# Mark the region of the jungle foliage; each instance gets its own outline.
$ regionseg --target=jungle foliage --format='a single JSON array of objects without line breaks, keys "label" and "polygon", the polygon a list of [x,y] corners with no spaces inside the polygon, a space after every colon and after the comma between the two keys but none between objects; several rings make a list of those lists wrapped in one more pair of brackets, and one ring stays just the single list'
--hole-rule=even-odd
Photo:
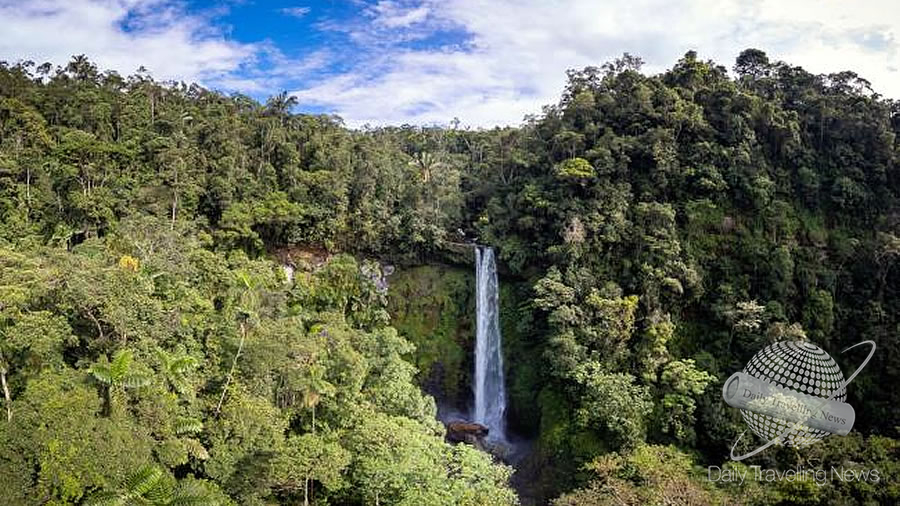
[{"label": "jungle foliage", "polygon": [[[7,504],[515,504],[508,468],[466,445],[448,446],[418,371],[448,357],[443,387],[459,392],[465,340],[448,315],[462,314],[470,301],[434,296],[448,313],[433,313],[416,284],[433,283],[434,264],[460,262],[468,240],[495,246],[503,275],[512,425],[536,441],[534,453],[518,472],[528,476],[522,498],[568,504],[875,504],[900,502],[898,454],[900,289],[900,103],[874,94],[868,82],[851,72],[817,76],[752,49],[740,54],[732,72],[689,52],[664,74],[647,76],[635,56],[569,73],[561,99],[515,128],[401,127],[347,129],[337,117],[294,114],[295,100],[283,93],[263,103],[179,83],[157,83],[144,70],[128,77],[101,71],[82,55],[64,66],[0,63],[0,369],[5,420],[0,420],[0,502]],[[810,339],[830,352],[847,372],[860,362],[843,348],[866,338],[878,343],[876,357],[849,388],[848,401],[858,410],[855,432],[803,450],[773,449],[752,462],[765,467],[811,465],[881,469],[881,483],[849,482],[728,485],[705,481],[705,465],[722,466],[744,423],[719,397],[720,383],[762,347],[779,339]],[[404,303],[415,315],[390,322],[383,264],[405,269]],[[291,280],[271,258],[282,251],[318,253],[287,258],[296,269]],[[452,294],[471,283],[451,274]]]}]

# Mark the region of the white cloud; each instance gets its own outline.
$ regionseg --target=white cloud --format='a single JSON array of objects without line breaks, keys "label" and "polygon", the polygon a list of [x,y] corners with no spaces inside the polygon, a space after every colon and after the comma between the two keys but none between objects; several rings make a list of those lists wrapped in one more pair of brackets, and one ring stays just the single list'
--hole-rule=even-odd
[{"label": "white cloud", "polygon": [[[647,0],[562,0],[554,3],[541,0],[426,0],[415,2],[381,2],[366,11],[369,26],[355,27],[350,36],[367,55],[348,72],[328,78],[295,92],[301,103],[314,104],[342,115],[352,125],[412,122],[417,123],[446,122],[458,116],[464,124],[483,126],[518,123],[525,115],[539,112],[542,105],[555,102],[564,85],[566,69],[602,64],[628,51],[647,60],[646,72],[659,72],[669,67],[689,49],[730,68],[738,52],[750,46],[765,50],[772,59],[781,59],[818,74],[852,69],[872,82],[876,92],[900,98],[900,13],[892,0],[853,2],[838,0],[723,0],[700,0],[689,3]],[[438,49],[411,49],[407,41],[449,26],[465,32],[469,37],[465,44]]]},{"label": "white cloud", "polygon": [[67,63],[74,54],[85,54],[102,69],[111,69],[127,76],[143,65],[159,80],[179,80],[214,85],[221,80],[236,79],[243,68],[254,65],[258,59],[272,53],[273,49],[265,44],[247,44],[231,41],[204,16],[185,12],[181,4],[171,0],[40,0],[28,2],[13,0],[0,0],[0,59],[10,60],[29,59],[39,63],[47,61],[60,65]]},{"label": "white cloud", "polygon": [[[872,82],[875,91],[900,99],[900,13],[892,0],[845,1],[841,0],[703,0],[672,2],[664,0],[405,0],[353,1],[359,12],[355,18],[325,18],[316,25],[330,45],[306,50],[308,54],[287,56],[270,41],[246,43],[233,40],[218,21],[216,11],[189,12],[182,0],[0,0],[0,59],[65,64],[73,54],[86,54],[101,68],[130,74],[143,64],[157,79],[193,81],[216,88],[265,95],[289,87],[304,104],[340,114],[350,124],[445,123],[455,117],[472,126],[516,124],[526,115],[540,112],[541,106],[556,101],[564,85],[566,69],[602,64],[627,52],[643,57],[651,74],[666,69],[691,48],[729,68],[740,51],[750,46],[818,74],[852,69]],[[290,15],[308,15],[309,7],[296,6],[281,12]],[[329,66],[342,69],[338,74],[326,75]]]},{"label": "white cloud", "polygon": [[374,18],[374,23],[390,28],[401,28],[410,26],[425,21],[430,11],[427,5],[422,5],[414,7],[405,6],[395,1],[385,0],[381,0],[367,12]]},{"label": "white cloud", "polygon": [[288,7],[280,9],[281,13],[292,17],[301,18],[307,15],[312,9],[308,7]]}]

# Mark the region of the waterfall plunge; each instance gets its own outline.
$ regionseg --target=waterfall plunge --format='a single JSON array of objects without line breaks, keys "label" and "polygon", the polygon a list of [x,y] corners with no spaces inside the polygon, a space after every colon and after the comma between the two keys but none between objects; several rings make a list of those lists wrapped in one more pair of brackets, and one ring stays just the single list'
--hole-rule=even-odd
[{"label": "waterfall plunge", "polygon": [[506,396],[504,383],[503,362],[499,321],[499,288],[493,250],[489,247],[477,246],[476,251],[476,307],[477,317],[476,321],[475,378],[474,392],[475,402],[475,421],[489,427],[488,439],[501,441],[505,440],[505,425],[504,414],[506,407]]}]

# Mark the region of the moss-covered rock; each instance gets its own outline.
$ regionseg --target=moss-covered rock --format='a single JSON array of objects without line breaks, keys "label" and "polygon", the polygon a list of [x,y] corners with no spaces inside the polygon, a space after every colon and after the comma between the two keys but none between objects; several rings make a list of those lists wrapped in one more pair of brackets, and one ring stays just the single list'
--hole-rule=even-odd
[{"label": "moss-covered rock", "polygon": [[541,417],[538,396],[543,382],[540,362],[541,352],[535,337],[537,333],[528,294],[531,285],[527,283],[500,280],[500,322],[503,345],[505,379],[508,402],[507,411],[507,426],[518,434],[529,436],[537,434]]},{"label": "moss-covered rock", "polygon": [[425,265],[397,271],[390,279],[389,306],[393,326],[416,347],[413,360],[419,370],[419,381],[426,391],[437,398],[439,402],[453,406],[462,411],[466,410],[471,397],[471,388],[475,326],[474,272],[460,268],[441,265]]}]

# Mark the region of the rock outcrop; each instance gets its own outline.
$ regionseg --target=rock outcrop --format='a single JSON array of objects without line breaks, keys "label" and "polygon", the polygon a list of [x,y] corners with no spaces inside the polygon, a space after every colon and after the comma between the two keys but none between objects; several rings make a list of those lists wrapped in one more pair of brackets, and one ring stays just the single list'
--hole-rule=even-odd
[{"label": "rock outcrop", "polygon": [[478,423],[457,420],[446,423],[447,431],[447,440],[456,443],[465,443],[470,444],[482,450],[485,450],[483,439],[487,436],[489,431],[488,427]]}]

